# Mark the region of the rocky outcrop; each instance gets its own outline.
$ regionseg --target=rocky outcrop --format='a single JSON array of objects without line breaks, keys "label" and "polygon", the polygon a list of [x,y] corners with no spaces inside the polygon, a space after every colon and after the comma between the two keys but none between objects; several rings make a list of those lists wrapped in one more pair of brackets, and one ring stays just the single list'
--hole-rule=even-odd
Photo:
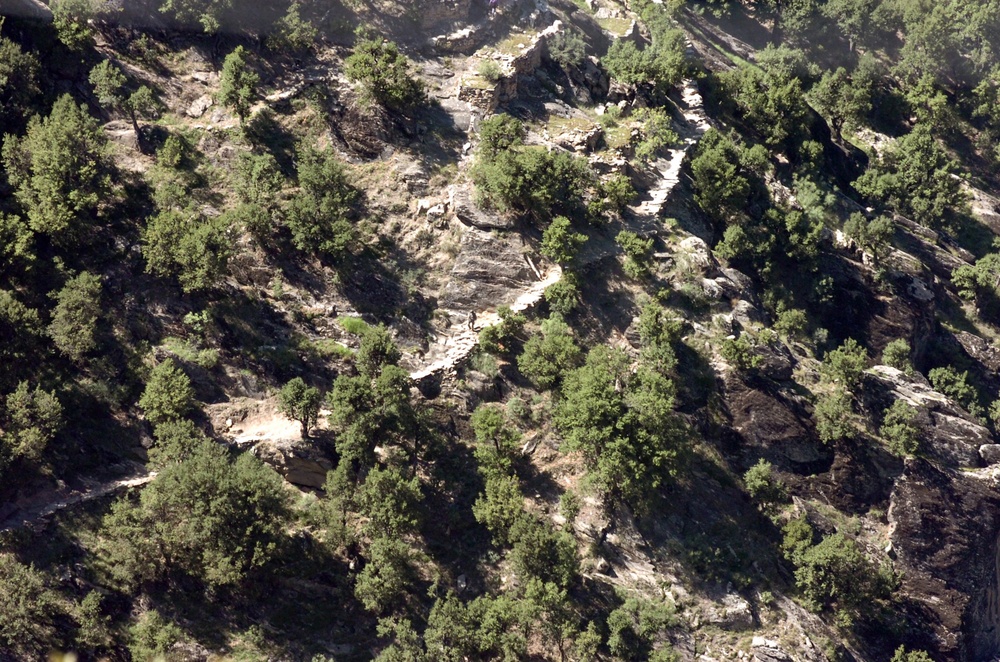
[{"label": "rocky outcrop", "polygon": [[865,376],[864,388],[866,407],[873,411],[882,411],[897,399],[902,399],[917,410],[916,422],[921,431],[923,452],[946,465],[953,467],[974,467],[980,464],[979,446],[994,443],[990,431],[944,395],[934,390],[920,374],[908,375],[892,367],[879,365],[872,368]]},{"label": "rocky outcrop", "polygon": [[922,459],[911,459],[906,462],[903,474],[893,490],[888,516],[891,529],[891,543],[897,557],[896,566],[902,577],[902,592],[915,609],[917,618],[933,629],[934,658],[966,662],[995,659],[1000,650],[1000,575],[998,565],[998,537],[1000,533],[1000,497],[996,490],[977,478],[939,468]]},{"label": "rocky outcrop", "polygon": [[778,642],[766,639],[762,637],[753,637],[751,645],[752,662],[793,662],[793,658],[786,653]]},{"label": "rocky outcrop", "polygon": [[471,229],[462,236],[460,251],[450,276],[440,296],[441,307],[449,309],[485,309],[495,307],[496,302],[507,300],[511,291],[521,289],[537,279],[521,251],[509,241],[480,230]]},{"label": "rocky outcrop", "polygon": [[510,216],[504,216],[494,212],[490,213],[480,208],[475,200],[470,186],[464,185],[454,185],[449,187],[449,206],[453,211],[456,218],[463,223],[483,230],[496,229],[513,229],[516,220]]},{"label": "rocky outcrop", "polygon": [[276,470],[290,483],[311,488],[322,488],[325,482],[327,472],[333,469],[333,464],[311,445],[300,440],[284,439],[263,439],[256,443],[252,452]]}]

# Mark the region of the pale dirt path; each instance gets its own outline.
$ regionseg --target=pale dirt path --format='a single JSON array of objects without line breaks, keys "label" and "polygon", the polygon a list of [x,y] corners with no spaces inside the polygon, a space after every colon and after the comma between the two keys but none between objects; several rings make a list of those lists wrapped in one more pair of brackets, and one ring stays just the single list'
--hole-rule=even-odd
[{"label": "pale dirt path", "polygon": [[158,473],[147,472],[116,480],[91,486],[81,491],[75,490],[59,495],[53,500],[48,500],[42,503],[33,503],[29,502],[20,507],[0,522],[0,533],[30,525],[46,518],[62,510],[130,488],[142,486],[152,481]]}]

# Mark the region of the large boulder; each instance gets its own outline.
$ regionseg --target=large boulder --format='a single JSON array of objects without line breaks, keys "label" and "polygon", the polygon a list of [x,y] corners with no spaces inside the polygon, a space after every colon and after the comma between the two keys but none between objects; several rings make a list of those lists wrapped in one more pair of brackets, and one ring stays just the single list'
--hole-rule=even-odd
[{"label": "large boulder", "polygon": [[253,453],[276,470],[290,483],[301,486],[315,488],[322,488],[326,479],[327,472],[333,469],[333,464],[312,445],[301,440],[287,439],[262,439],[254,445]]},{"label": "large boulder", "polygon": [[462,237],[460,252],[457,257],[448,281],[441,292],[439,303],[442,308],[453,310],[490,309],[497,307],[497,303],[510,300],[510,292],[521,290],[538,279],[517,245],[503,237],[471,228]]},{"label": "large boulder", "polygon": [[516,221],[511,217],[485,211],[475,201],[470,187],[457,185],[449,187],[449,205],[458,220],[465,224],[481,229],[512,229]]}]

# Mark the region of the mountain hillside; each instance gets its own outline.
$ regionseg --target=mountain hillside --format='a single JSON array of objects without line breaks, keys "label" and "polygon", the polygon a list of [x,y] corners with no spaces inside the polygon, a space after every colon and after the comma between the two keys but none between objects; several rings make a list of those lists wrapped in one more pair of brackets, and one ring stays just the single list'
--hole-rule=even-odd
[{"label": "mountain hillside", "polygon": [[663,0],[300,0],[0,1],[0,660],[255,660],[504,661],[991,662],[1000,658],[1000,152],[1000,8],[967,0]]}]

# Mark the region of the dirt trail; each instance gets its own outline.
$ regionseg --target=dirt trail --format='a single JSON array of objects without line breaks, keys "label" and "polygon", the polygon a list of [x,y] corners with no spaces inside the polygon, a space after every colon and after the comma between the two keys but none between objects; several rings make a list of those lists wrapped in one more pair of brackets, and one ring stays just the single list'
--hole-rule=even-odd
[{"label": "dirt trail", "polygon": [[147,472],[116,480],[94,485],[80,491],[76,490],[59,495],[53,500],[46,496],[46,500],[41,503],[28,502],[0,521],[0,532],[17,529],[45,519],[61,510],[130,488],[144,485],[152,481],[158,473]]}]

